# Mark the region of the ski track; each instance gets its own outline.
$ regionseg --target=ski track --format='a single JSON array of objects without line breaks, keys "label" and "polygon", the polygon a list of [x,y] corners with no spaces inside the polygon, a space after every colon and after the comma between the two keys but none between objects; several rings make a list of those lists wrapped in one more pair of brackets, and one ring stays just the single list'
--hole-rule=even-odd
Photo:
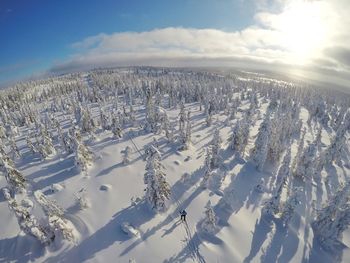
[{"label": "ski track", "polygon": [[[194,242],[192,234],[190,228],[186,220],[182,224],[186,234],[185,239],[187,243],[187,247],[190,248],[191,257],[192,257],[194,261],[196,261],[200,263],[206,263],[204,257],[200,254],[198,244],[199,242]],[[170,196],[170,200],[178,206],[176,208],[171,214],[177,213],[175,212],[182,210],[179,208],[183,205],[182,204],[179,200],[175,200],[171,194]],[[132,138],[128,133],[128,138],[132,143],[134,147],[137,151],[139,154],[142,159],[143,157],[137,145],[132,139]],[[196,240],[199,240],[197,233],[195,233]],[[171,217],[175,220],[174,216]]]},{"label": "ski track", "polygon": [[[201,254],[200,255],[198,244],[199,242],[195,242],[192,235],[190,228],[187,221],[183,221],[182,224],[186,234],[185,240],[187,241],[187,247],[191,249],[190,250],[189,252],[192,254],[192,258],[200,263],[204,263],[206,262]],[[178,200],[173,200],[175,199],[171,196],[172,201],[175,203],[176,203],[177,206],[175,211],[180,211],[182,206],[182,203]],[[199,240],[197,233],[195,233],[196,240]]]}]

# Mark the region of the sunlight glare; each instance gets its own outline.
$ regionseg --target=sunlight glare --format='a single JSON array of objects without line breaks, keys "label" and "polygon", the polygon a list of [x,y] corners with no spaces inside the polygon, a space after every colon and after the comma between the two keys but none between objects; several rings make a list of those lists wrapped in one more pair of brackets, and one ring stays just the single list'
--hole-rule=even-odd
[{"label": "sunlight glare", "polygon": [[281,15],[278,22],[278,26],[282,34],[282,43],[291,54],[289,59],[291,63],[300,64],[305,64],[309,62],[311,58],[315,57],[325,44],[327,33],[326,25],[323,21],[322,16],[322,6],[318,5],[317,2],[308,2],[302,1],[300,2],[295,2],[289,6]]}]

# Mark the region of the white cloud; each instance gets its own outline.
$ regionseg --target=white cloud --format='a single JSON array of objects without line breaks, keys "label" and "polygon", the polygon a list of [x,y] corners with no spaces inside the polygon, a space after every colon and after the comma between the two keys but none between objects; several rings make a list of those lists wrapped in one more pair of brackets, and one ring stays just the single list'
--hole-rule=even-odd
[{"label": "white cloud", "polygon": [[255,16],[255,24],[240,31],[228,32],[215,29],[201,29],[174,27],[165,28],[142,32],[126,32],[110,34],[101,34],[84,39],[71,45],[77,52],[70,59],[54,66],[51,70],[58,72],[104,66],[125,65],[137,65],[188,66],[188,64],[201,66],[204,62],[213,66],[230,65],[246,65],[258,67],[285,65],[292,67],[305,67],[317,70],[322,69],[343,72],[350,72],[348,60],[344,63],[339,54],[343,54],[346,47],[350,46],[350,37],[349,32],[350,22],[347,11],[350,6],[348,0],[320,0],[316,1],[296,0],[275,0],[274,5],[280,7],[280,12],[274,13],[264,9],[264,1],[260,1],[260,10]]}]

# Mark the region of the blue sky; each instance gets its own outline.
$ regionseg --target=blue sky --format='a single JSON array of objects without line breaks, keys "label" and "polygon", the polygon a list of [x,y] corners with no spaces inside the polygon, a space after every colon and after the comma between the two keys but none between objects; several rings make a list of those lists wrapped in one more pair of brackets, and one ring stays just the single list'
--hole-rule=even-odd
[{"label": "blue sky", "polygon": [[44,70],[56,60],[65,59],[72,51],[70,44],[78,41],[83,38],[103,32],[108,33],[128,31],[144,31],[156,28],[175,27],[213,28],[233,30],[242,28],[250,24],[253,15],[252,4],[239,1],[219,0],[214,6],[210,0],[144,1],[145,0],[119,1],[112,0],[104,1],[77,0],[73,1],[21,0],[12,0],[10,1],[1,1],[0,8],[0,31],[1,39],[6,40],[0,42],[0,49],[4,52],[0,52],[0,81],[23,75],[40,70]]},{"label": "blue sky", "polygon": [[[73,1],[15,0],[2,0],[0,4],[0,77],[0,83],[5,83],[38,73],[74,70],[87,67],[138,64],[168,65],[164,61],[173,61],[169,66],[189,63],[189,60],[198,62],[205,57],[220,65],[222,60],[234,60],[244,64],[245,61],[255,64],[255,60],[265,63],[276,64],[288,62],[288,64],[303,64],[306,60],[305,55],[319,48],[313,39],[326,44],[317,55],[318,62],[325,66],[324,70],[339,68],[336,57],[343,57],[341,51],[347,54],[346,41],[339,49],[326,51],[330,43],[323,37],[325,24],[320,27],[323,31],[317,30],[319,20],[329,14],[330,5],[336,13],[347,4],[345,0],[325,1],[316,1],[309,9],[309,4],[301,0],[216,0],[203,0],[149,1],[139,0],[119,1],[113,0],[101,1],[77,0]],[[305,9],[305,21],[310,14],[310,10],[316,10],[315,20],[305,22],[310,24],[310,31],[314,32],[304,47],[289,39],[290,35],[303,38],[310,35],[308,31],[298,35],[301,30],[290,26],[288,16],[294,9],[299,13]],[[285,28],[279,28],[278,24],[285,24]]]}]

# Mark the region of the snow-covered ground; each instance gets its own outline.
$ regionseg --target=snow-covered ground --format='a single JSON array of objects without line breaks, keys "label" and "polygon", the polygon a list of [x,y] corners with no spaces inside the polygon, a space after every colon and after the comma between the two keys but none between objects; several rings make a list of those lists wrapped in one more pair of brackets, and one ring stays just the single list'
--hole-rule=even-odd
[{"label": "snow-covered ground", "polygon": [[[54,133],[53,138],[56,153],[44,160],[38,153],[32,154],[26,143],[26,136],[31,136],[34,143],[36,129],[34,125],[20,125],[19,134],[14,137],[22,156],[14,158],[16,168],[27,178],[26,192],[16,194],[15,199],[20,203],[23,199],[26,206],[34,205],[29,210],[40,221],[45,215],[34,195],[39,190],[64,209],[64,217],[74,228],[74,241],[56,240],[45,246],[31,236],[21,231],[13,211],[9,209],[7,199],[1,193],[0,200],[0,262],[129,262],[132,258],[137,262],[331,262],[340,261],[347,262],[349,253],[346,248],[335,253],[324,250],[315,237],[311,223],[314,219],[313,200],[318,210],[334,194],[340,182],[345,182],[350,173],[348,133],[346,138],[341,165],[334,163],[321,171],[321,181],[311,180],[310,184],[295,178],[292,185],[301,187],[300,201],[288,224],[284,225],[279,215],[273,216],[262,213],[262,207],[275,191],[275,179],[286,149],[277,163],[266,163],[260,172],[250,157],[261,125],[271,100],[271,93],[264,100],[263,88],[255,89],[256,81],[245,79],[232,84],[232,97],[240,101],[232,120],[225,109],[216,111],[212,116],[212,124],[207,126],[207,114],[198,101],[189,101],[184,104],[186,112],[190,110],[191,140],[187,150],[179,150],[180,142],[166,139],[164,131],[157,133],[147,132],[142,125],[145,119],[145,107],[142,95],[134,93],[135,124],[126,123],[122,128],[122,137],[118,138],[109,130],[105,130],[98,126],[94,131],[96,138],[92,140],[82,132],[82,140],[92,154],[92,160],[85,172],[76,166],[74,153],[67,153],[57,139],[54,127],[47,128]],[[159,151],[171,194],[164,211],[157,213],[151,209],[145,197],[145,148],[154,144]],[[245,115],[251,104],[249,95],[257,92],[258,107],[250,117],[249,138],[244,154],[240,156],[229,147],[232,129]],[[320,126],[316,123],[308,124],[309,111],[301,104],[300,118],[302,122],[302,128],[306,127],[305,148],[316,139],[318,127],[322,128],[321,152],[327,148],[336,132],[331,126]],[[222,140],[219,166],[214,169],[206,188],[202,183],[205,172],[206,149],[210,146],[216,128]],[[167,107],[169,93],[165,92],[161,94],[161,104],[174,128],[175,136],[178,136],[180,105]],[[113,105],[113,99],[94,102],[82,102],[83,108],[88,107],[94,119],[99,119],[101,104],[107,113]],[[206,205],[209,200],[217,220],[215,229],[208,233],[203,230],[202,223],[205,218]],[[69,118],[75,114],[52,110],[52,115],[60,123],[65,133],[71,126]],[[47,114],[44,109],[50,109],[51,104],[60,103],[54,97],[37,101],[43,120]],[[284,147],[291,147],[292,161],[298,156],[299,134],[294,136]],[[77,76],[85,84],[84,89],[92,89],[96,84],[88,73]],[[119,94],[118,109],[122,112],[122,105],[128,106],[127,93]],[[123,162],[124,150],[128,145],[131,149],[128,163]],[[350,246],[350,233],[345,231],[343,237],[344,246]],[[187,212],[187,221],[182,223],[179,212],[185,208]],[[155,81],[160,80],[171,86],[173,79],[154,77]],[[287,185],[282,194],[282,203],[289,197]],[[5,177],[0,176],[0,187],[8,186]],[[132,74],[120,72],[123,78],[139,77]],[[10,152],[10,143],[3,139],[6,151]],[[191,78],[187,73],[179,72],[180,78]],[[211,90],[219,77],[207,85]],[[224,94],[217,94],[217,98],[209,97],[208,101],[217,99]],[[243,89],[234,85],[248,83]],[[217,88],[221,88],[224,82],[218,82]],[[245,98],[241,98],[242,92],[247,94]],[[65,79],[61,82],[74,82]],[[105,96],[103,87],[100,92]],[[272,86],[272,82],[264,85]]]}]

